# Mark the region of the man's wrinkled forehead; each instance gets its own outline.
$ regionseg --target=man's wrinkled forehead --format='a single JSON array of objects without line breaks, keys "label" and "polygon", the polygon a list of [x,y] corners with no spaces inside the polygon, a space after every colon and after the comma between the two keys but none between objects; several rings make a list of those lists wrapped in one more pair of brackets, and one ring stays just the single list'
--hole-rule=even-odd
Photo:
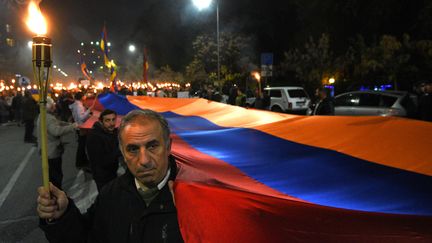
[{"label": "man's wrinkled forehead", "polygon": [[125,132],[128,131],[131,127],[144,126],[149,126],[151,130],[153,130],[159,134],[163,133],[162,132],[162,130],[161,126],[157,120],[147,117],[137,117],[132,120],[128,122],[128,123],[121,132],[122,133],[121,136],[123,137]]}]

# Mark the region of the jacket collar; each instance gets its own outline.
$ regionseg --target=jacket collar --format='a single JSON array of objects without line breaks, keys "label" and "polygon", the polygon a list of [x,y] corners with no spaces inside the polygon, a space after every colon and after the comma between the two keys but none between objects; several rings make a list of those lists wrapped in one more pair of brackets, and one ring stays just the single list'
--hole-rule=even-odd
[{"label": "jacket collar", "polygon": [[[127,169],[124,175],[123,175],[119,178],[121,186],[123,187],[127,190],[133,192],[137,192],[137,189],[135,183],[135,178],[133,174]],[[170,154],[168,160],[170,171],[170,175],[168,180],[175,180],[177,172],[177,168],[175,160],[173,156],[171,155]]]}]

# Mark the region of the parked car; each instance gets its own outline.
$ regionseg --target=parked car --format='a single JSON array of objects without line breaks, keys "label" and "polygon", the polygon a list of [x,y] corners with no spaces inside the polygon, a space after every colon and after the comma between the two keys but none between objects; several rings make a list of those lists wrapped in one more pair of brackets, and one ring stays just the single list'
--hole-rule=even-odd
[{"label": "parked car", "polygon": [[335,97],[335,115],[365,116],[402,116],[400,117],[410,116],[415,113],[415,104],[408,92],[396,91],[354,91],[341,94]]},{"label": "parked car", "polygon": [[[276,112],[301,113],[305,113],[308,108],[310,103],[310,99],[306,92],[302,87],[287,86],[285,87],[270,87],[264,88],[264,90],[270,98],[270,102],[269,109]],[[250,97],[246,99],[246,105],[250,107],[254,107],[255,97]]]}]

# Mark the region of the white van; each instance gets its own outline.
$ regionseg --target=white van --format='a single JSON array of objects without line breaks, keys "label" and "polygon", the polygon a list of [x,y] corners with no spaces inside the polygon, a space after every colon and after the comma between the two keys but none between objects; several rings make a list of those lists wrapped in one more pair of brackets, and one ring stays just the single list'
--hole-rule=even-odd
[{"label": "white van", "polygon": [[270,104],[269,109],[276,112],[302,113],[306,113],[311,101],[305,90],[301,87],[289,86],[284,87],[270,87],[264,88],[264,92],[266,92],[270,98]]}]

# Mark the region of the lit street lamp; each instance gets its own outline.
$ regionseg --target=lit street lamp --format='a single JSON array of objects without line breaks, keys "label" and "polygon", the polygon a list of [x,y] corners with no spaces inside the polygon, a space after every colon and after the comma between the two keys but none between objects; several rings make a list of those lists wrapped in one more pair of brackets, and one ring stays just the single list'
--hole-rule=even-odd
[{"label": "lit street lamp", "polygon": [[133,51],[134,53],[136,49],[135,45],[131,44],[130,44],[128,48],[129,51],[133,53]]},{"label": "lit street lamp", "polygon": [[[147,51],[145,47],[142,49],[143,53],[143,82],[146,83],[147,83],[147,71],[148,67],[147,58]],[[134,53],[135,53],[136,49],[136,46],[134,44],[130,44],[128,48],[129,52]]]},{"label": "lit street lamp", "polygon": [[[219,21],[219,0],[215,0],[216,1],[216,5],[217,33],[217,73],[218,83],[220,80],[220,40]],[[213,1],[213,0],[192,0],[194,5],[196,6],[199,11],[200,11],[209,7]]]}]

